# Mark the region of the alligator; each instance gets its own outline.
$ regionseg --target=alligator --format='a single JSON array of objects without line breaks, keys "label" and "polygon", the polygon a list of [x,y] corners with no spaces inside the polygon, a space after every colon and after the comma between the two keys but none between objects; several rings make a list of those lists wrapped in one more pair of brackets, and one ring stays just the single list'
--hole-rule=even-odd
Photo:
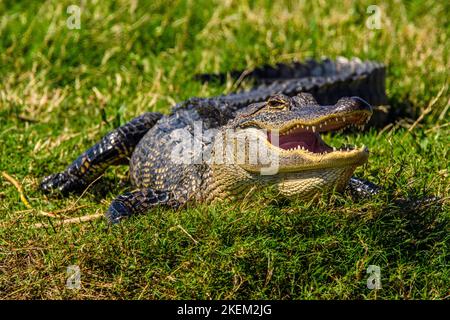
[{"label": "alligator", "polygon": [[[100,176],[109,165],[129,164],[130,180],[135,189],[114,199],[105,214],[109,222],[116,223],[131,216],[147,212],[156,206],[179,208],[186,205],[222,201],[238,201],[266,188],[274,188],[280,196],[288,198],[310,199],[324,192],[350,190],[353,195],[363,197],[379,192],[380,188],[372,183],[352,176],[356,167],[367,162],[369,154],[367,147],[344,146],[339,148],[331,147],[322,140],[321,133],[339,131],[355,125],[359,130],[370,120],[374,106],[385,105],[387,100],[385,92],[385,66],[378,62],[339,58],[280,64],[273,67],[261,67],[245,74],[254,82],[250,89],[215,97],[191,98],[174,106],[169,114],[147,112],[106,134],[99,142],[82,154],[63,171],[45,177],[39,186],[45,192],[65,194],[83,191]],[[214,81],[214,75],[201,75],[204,80]]]}]

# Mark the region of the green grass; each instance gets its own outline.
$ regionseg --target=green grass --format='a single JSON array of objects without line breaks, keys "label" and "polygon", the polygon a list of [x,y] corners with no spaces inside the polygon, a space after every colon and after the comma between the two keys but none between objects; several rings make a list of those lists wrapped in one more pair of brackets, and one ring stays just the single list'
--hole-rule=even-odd
[{"label": "green grass", "polygon": [[[66,9],[73,1],[7,1],[0,2],[0,168],[20,181],[34,210],[26,210],[15,187],[0,177],[0,297],[9,299],[48,298],[178,299],[182,298],[227,299],[247,298],[270,299],[444,299],[449,297],[449,115],[448,69],[449,65],[449,5],[444,1],[388,1],[381,3],[381,30],[371,30],[366,27],[367,8],[374,1],[309,1],[288,3],[264,1],[172,1],[170,5],[163,1],[89,1],[82,7],[81,30],[68,30]],[[332,144],[343,142],[366,144],[372,152],[368,164],[358,169],[356,174],[386,187],[386,191],[375,198],[354,203],[348,195],[328,195],[313,203],[265,201],[198,207],[182,211],[156,210],[110,229],[102,219],[84,223],[36,229],[35,223],[55,223],[55,219],[43,217],[38,211],[51,211],[81,205],[89,206],[65,215],[72,217],[104,212],[114,196],[129,190],[126,167],[110,168],[104,177],[85,194],[62,199],[48,198],[36,189],[42,176],[60,170],[109,130],[145,111],[168,111],[171,105],[193,96],[208,96],[230,91],[231,85],[204,85],[193,80],[193,73],[226,71],[312,56],[342,56],[383,61],[388,65],[387,91],[391,106],[409,111],[413,119],[402,118],[391,127],[343,136],[328,137]],[[419,197],[428,193],[445,199],[440,208],[433,205],[415,210],[398,207],[393,200],[397,197]],[[82,271],[80,291],[66,288],[66,268],[77,264]],[[382,290],[369,290],[366,286],[368,265],[380,265]],[[420,121],[412,126],[414,119],[421,115]]]}]

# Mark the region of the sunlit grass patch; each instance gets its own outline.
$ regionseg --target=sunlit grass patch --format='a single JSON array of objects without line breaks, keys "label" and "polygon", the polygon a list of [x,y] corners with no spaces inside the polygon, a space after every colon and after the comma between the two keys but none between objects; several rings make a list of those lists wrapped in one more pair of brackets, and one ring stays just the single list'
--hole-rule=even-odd
[{"label": "sunlit grass patch", "polygon": [[[447,4],[429,1],[381,2],[381,29],[369,30],[366,25],[368,1],[271,2],[257,1],[174,1],[169,7],[166,1],[88,1],[81,6],[81,28],[72,30],[66,26],[68,1],[2,1],[0,7],[0,171],[5,171],[21,184],[32,209],[27,208],[10,182],[0,178],[0,294],[1,298],[160,299],[203,298],[237,299],[242,298],[279,299],[376,299],[448,299],[449,189],[449,58]],[[103,219],[61,225],[39,212],[58,212],[65,219],[105,212],[112,198],[130,189],[126,167],[113,167],[82,196],[63,198],[46,197],[36,189],[42,176],[61,170],[108,131],[145,111],[167,112],[175,103],[194,96],[210,96],[228,92],[234,87],[231,79],[225,84],[202,84],[194,79],[194,73],[223,72],[312,56],[344,56],[378,60],[387,64],[387,90],[390,105],[411,116],[399,119],[389,127],[326,137],[332,146],[347,143],[368,146],[371,152],[368,164],[357,169],[356,174],[383,186],[386,190],[372,199],[355,201],[347,195],[327,194],[308,203],[263,196],[241,203],[205,205],[180,211],[158,209],[110,229]],[[432,205],[417,209],[401,207],[395,199],[435,195],[443,199],[441,207]],[[80,291],[66,288],[66,267],[78,264],[82,274]],[[367,289],[368,265],[380,265],[382,290]]]}]

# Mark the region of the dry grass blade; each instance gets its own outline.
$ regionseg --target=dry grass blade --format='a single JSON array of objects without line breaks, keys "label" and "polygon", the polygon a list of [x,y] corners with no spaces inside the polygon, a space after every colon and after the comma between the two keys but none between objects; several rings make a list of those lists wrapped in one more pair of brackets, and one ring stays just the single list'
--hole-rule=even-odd
[{"label": "dry grass blade", "polygon": [[100,179],[103,175],[103,174],[99,176],[89,184],[86,188],[77,199],[74,203],[73,203],[71,208],[73,208],[86,193],[92,185]]},{"label": "dry grass blade", "polygon": [[[174,227],[177,228],[178,228],[184,233],[196,244],[198,244],[198,242],[195,238],[194,239],[192,235],[179,224]],[[175,228],[171,228],[172,230]]]},{"label": "dry grass blade", "polygon": [[430,112],[431,112],[432,108],[437,101],[438,101],[442,94],[445,90],[446,89],[446,85],[444,85],[439,92],[436,97],[432,100],[430,102],[428,106],[421,114],[417,119],[410,127],[408,130],[408,132],[410,132],[416,127],[419,122],[423,120],[426,115]]},{"label": "dry grass blade", "polygon": [[73,212],[83,208],[89,207],[89,205],[83,205],[75,207],[73,205],[67,208],[61,209],[60,209],[49,212],[47,212],[40,210],[37,212],[41,215],[53,218],[60,218],[58,219],[64,218],[64,217],[60,215]]},{"label": "dry grass blade", "polygon": [[[78,217],[74,218],[59,220],[53,224],[52,225],[54,226],[58,226],[68,224],[80,223],[95,220],[102,217],[104,215],[99,213],[95,214]],[[33,226],[36,228],[45,228],[50,227],[50,224],[40,223],[38,223]]]},{"label": "dry grass blade", "polygon": [[21,200],[28,209],[26,210],[18,211],[18,213],[29,212],[36,211],[40,215],[53,218],[63,218],[59,215],[66,213],[72,212],[84,208],[89,206],[87,205],[75,206],[76,202],[69,208],[60,209],[48,212],[41,210],[37,210],[32,207],[24,193],[22,185],[13,177],[6,172],[2,172],[2,176],[14,186],[18,190],[19,194]]},{"label": "dry grass blade", "polygon": [[12,184],[16,188],[19,193],[20,198],[21,200],[28,209],[32,209],[32,207],[28,201],[23,191],[22,185],[14,178],[7,173],[3,171],[2,174],[3,177]]}]

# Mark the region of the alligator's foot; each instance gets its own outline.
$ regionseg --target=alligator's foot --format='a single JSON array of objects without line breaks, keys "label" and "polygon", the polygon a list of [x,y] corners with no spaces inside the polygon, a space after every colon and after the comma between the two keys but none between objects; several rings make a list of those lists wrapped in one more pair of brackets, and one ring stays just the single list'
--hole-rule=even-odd
[{"label": "alligator's foot", "polygon": [[119,223],[122,219],[130,217],[133,214],[132,209],[122,202],[120,201],[114,200],[109,207],[107,212],[105,213],[105,217],[106,217],[109,223],[114,224]]},{"label": "alligator's foot", "polygon": [[50,175],[44,178],[40,184],[40,189],[45,192],[52,193],[60,193],[64,195],[73,192],[78,192],[82,190],[86,187],[86,183],[80,178],[65,171]]},{"label": "alligator's foot", "polygon": [[166,191],[155,190],[148,188],[144,189],[138,190],[121,195],[112,202],[105,215],[109,223],[114,224],[119,223],[122,219],[149,211],[152,207],[163,206],[173,208],[179,207],[179,203],[175,200],[172,192]]},{"label": "alligator's foot", "polygon": [[361,179],[355,177],[351,177],[348,184],[347,189],[350,193],[353,198],[356,199],[360,199],[369,198],[379,193],[382,189],[381,187],[371,182]]}]

